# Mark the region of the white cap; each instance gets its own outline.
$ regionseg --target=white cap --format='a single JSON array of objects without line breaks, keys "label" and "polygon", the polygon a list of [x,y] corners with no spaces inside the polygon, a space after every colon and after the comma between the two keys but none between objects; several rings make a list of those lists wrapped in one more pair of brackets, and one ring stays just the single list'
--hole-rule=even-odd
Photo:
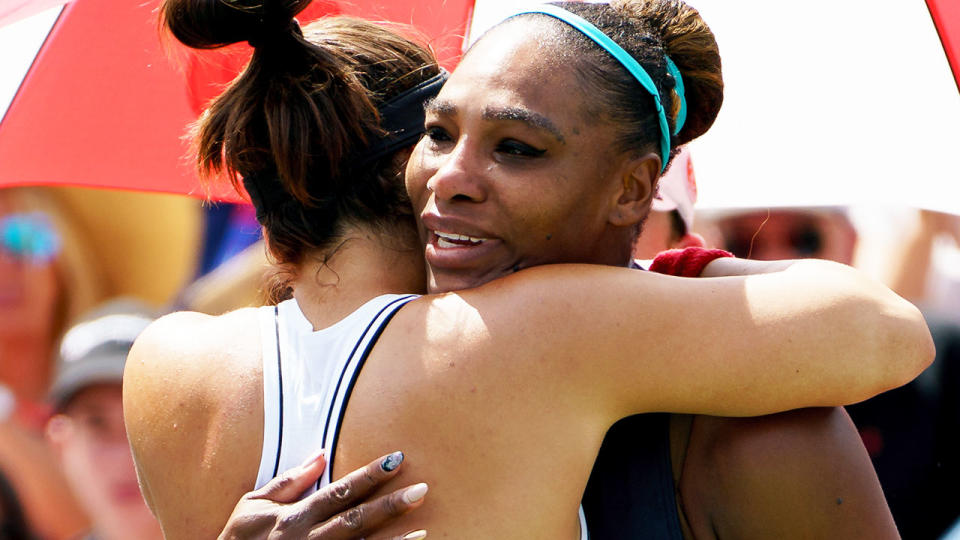
[{"label": "white cap", "polygon": [[692,230],[694,218],[694,208],[697,198],[697,188],[695,176],[689,150],[685,146],[675,157],[667,170],[661,177],[658,183],[657,193],[652,204],[652,210],[665,211],[677,210],[683,221],[688,231]]},{"label": "white cap", "polygon": [[145,305],[130,299],[118,299],[105,304],[91,314],[82,322],[70,328],[61,340],[58,365],[48,398],[56,408],[60,409],[79,391],[94,384],[105,383],[121,383],[127,354],[136,338],[155,318],[155,314]]}]

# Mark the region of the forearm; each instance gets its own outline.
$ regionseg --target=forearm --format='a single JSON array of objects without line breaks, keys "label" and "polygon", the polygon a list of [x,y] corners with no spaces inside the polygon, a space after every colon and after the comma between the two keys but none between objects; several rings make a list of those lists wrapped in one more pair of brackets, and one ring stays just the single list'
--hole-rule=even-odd
[{"label": "forearm", "polygon": [[[708,278],[741,277],[754,284],[746,290],[769,288],[769,294],[753,294],[751,310],[759,323],[806,310],[810,316],[799,318],[789,339],[801,341],[810,336],[820,342],[811,344],[810,353],[826,344],[824,360],[839,358],[853,365],[837,365],[837,369],[857,368],[855,385],[866,384],[867,395],[846,394],[843,386],[836,401],[827,401],[816,405],[842,405],[851,397],[862,399],[908,380],[924,367],[929,338],[925,323],[917,310],[884,286],[847,266],[827,261],[810,259],[798,260],[759,261],[733,258],[725,251],[689,248],[682,250],[669,250],[658,255],[649,269],[667,275]],[[779,307],[774,300],[779,297],[785,301]]]},{"label": "forearm", "polygon": [[[771,261],[756,261],[728,258],[712,261],[704,270],[702,277],[743,276],[778,273],[783,273],[785,289],[791,287],[790,281],[796,278],[793,287],[802,287],[812,303],[832,298],[834,306],[825,305],[817,325],[823,328],[844,328],[844,332],[829,333],[835,352],[826,351],[838,369],[851,369],[851,377],[856,377],[856,384],[863,384],[866,393],[857,399],[865,399],[875,394],[909,382],[933,361],[934,351],[926,323],[918,309],[886,287],[856,270],[845,265],[821,260]],[[841,364],[849,359],[861,359],[856,365]],[[827,405],[847,404],[844,399]]]},{"label": "forearm", "polygon": [[790,260],[760,261],[731,257],[724,257],[715,259],[705,266],[699,277],[713,277],[744,276],[780,272],[786,270],[798,261]]},{"label": "forearm", "polygon": [[[932,360],[929,331],[916,308],[849,267],[823,261],[796,261],[781,269],[766,264],[767,274],[711,278],[683,278],[609,267],[564,265],[530,268],[481,288],[435,299],[430,311],[457,322],[456,343],[482,343],[485,358],[511,358],[510,368],[521,379],[538,380],[544,392],[584,400],[580,406],[594,410],[601,404],[605,420],[614,420],[630,414],[656,411],[733,416],[752,416],[811,406],[836,406],[860,401],[913,378]],[[518,361],[521,350],[524,358],[550,359],[551,370],[544,374],[541,362]]]},{"label": "forearm", "polygon": [[779,273],[784,279],[784,289],[795,288],[794,295],[818,307],[808,323],[819,332],[809,337],[823,341],[811,344],[810,353],[821,357],[827,369],[836,369],[840,377],[831,388],[837,393],[833,398],[817,405],[843,405],[869,398],[876,394],[909,382],[934,360],[934,348],[926,322],[917,308],[878,282],[847,266],[826,261],[805,260],[793,262]]}]

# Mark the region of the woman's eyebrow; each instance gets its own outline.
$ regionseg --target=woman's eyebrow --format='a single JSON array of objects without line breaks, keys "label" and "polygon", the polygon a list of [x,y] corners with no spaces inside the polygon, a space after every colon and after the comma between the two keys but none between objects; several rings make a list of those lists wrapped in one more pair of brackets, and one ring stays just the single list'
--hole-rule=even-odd
[{"label": "woman's eyebrow", "polygon": [[532,127],[549,132],[552,135],[562,144],[565,144],[565,138],[557,126],[548,118],[538,113],[522,107],[485,107],[482,113],[482,117],[486,120],[498,120],[517,121],[525,123]]},{"label": "woman's eyebrow", "polygon": [[456,114],[457,110],[456,106],[449,101],[439,99],[435,97],[428,100],[424,104],[424,112],[438,115],[451,116]]},{"label": "woman's eyebrow", "polygon": [[[547,117],[523,107],[510,107],[488,106],[483,109],[482,116],[484,120],[518,121],[526,124],[534,128],[548,132],[562,144],[566,143],[565,138],[559,128]],[[435,98],[425,102],[424,107],[426,112],[440,116],[457,116],[458,108],[452,101]]]}]

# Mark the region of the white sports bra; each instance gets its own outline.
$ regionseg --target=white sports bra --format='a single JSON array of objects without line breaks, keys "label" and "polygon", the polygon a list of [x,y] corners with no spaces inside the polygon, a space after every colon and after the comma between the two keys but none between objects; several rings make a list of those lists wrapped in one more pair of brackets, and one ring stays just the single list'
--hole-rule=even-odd
[{"label": "white sports bra", "polygon": [[[327,467],[316,486],[305,492],[305,496],[330,483],[330,475],[333,465],[339,432],[347,402],[362,366],[383,330],[399,309],[418,295],[383,295],[372,299],[343,319],[317,332],[303,314],[295,300],[291,299],[274,306],[260,307],[258,313],[262,342],[264,425],[262,453],[256,484],[257,490],[282,472],[299,465],[321,448],[327,449]],[[579,512],[581,540],[589,539],[582,507]]]}]

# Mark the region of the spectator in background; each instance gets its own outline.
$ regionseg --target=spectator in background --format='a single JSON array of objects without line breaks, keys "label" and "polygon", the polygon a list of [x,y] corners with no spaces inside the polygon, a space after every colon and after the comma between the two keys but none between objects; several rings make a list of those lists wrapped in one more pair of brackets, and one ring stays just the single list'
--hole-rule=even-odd
[{"label": "spectator in background", "polygon": [[91,307],[102,298],[102,274],[86,248],[87,244],[49,192],[39,188],[0,188],[0,392],[7,393],[9,403],[0,414],[0,466],[20,500],[27,520],[39,536],[56,540],[70,537],[86,523],[82,511],[66,489],[42,436],[43,424],[48,414],[43,398],[50,381],[54,347],[68,321]]},{"label": "spectator in background", "polygon": [[[65,540],[73,537],[88,524],[83,511],[68,489],[66,482],[58,467],[55,459],[40,433],[36,433],[25,428],[12,417],[16,404],[12,392],[0,383],[0,475],[4,476],[11,491],[3,496],[18,501],[17,507],[23,509],[21,514],[26,526],[34,535],[45,540]],[[12,503],[4,502],[0,514],[0,521],[12,526],[12,516],[4,513],[7,509],[15,507]],[[8,539],[0,531],[0,539]]]},{"label": "spectator in background", "polygon": [[154,318],[153,314],[137,303],[127,300],[116,300],[105,305],[68,331],[62,340],[56,377],[49,395],[55,412],[47,423],[46,434],[72,490],[90,517],[94,528],[86,538],[101,540],[145,540],[162,538],[159,526],[142,499],[124,427],[122,403],[122,376],[127,354],[135,338]]},{"label": "spectator in background", "polygon": [[[715,212],[711,221],[715,225],[718,234],[717,245],[723,247],[738,257],[760,260],[773,260],[787,256],[791,258],[817,258],[852,264],[857,241],[857,233],[844,208],[823,207],[819,208],[803,208],[755,209],[735,211],[726,210]],[[710,217],[711,213],[706,213],[704,217]]]},{"label": "spectator in background", "polygon": [[[937,349],[936,363],[911,383],[847,408],[859,430],[871,458],[901,534],[906,539],[938,539],[953,521],[960,517],[960,502],[956,495],[960,480],[960,326],[925,312]],[[852,265],[858,237],[856,229],[843,208],[789,208],[785,209],[725,211],[701,216],[712,222],[718,237],[710,239],[739,257],[766,260],[786,258],[822,258]],[[940,216],[947,223],[951,222],[946,216]]]},{"label": "spectator in background", "polygon": [[50,381],[52,351],[66,324],[102,300],[101,274],[82,237],[61,211],[53,198],[37,188],[8,188],[0,190],[0,382],[8,385],[17,397],[22,409],[41,401]]},{"label": "spectator in background", "polygon": [[919,210],[914,220],[903,228],[903,237],[899,247],[899,252],[890,258],[891,266],[890,287],[899,294],[927,311],[946,317],[956,322],[960,322],[960,249],[960,216],[953,215],[927,210]]}]

